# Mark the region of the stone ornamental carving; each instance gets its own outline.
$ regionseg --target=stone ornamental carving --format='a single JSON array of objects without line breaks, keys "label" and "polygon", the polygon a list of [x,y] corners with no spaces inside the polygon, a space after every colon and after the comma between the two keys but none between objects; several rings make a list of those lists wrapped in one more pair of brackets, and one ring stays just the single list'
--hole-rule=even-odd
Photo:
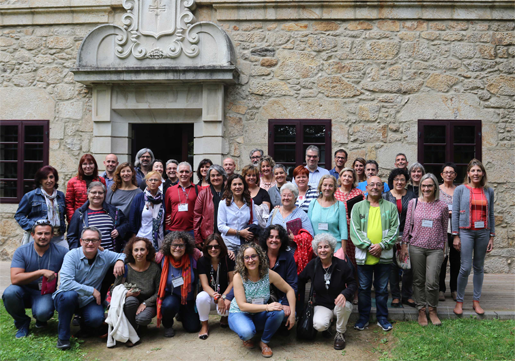
[{"label": "stone ornamental carving", "polygon": [[191,58],[196,57],[199,53],[199,36],[195,33],[190,33],[191,27],[196,20],[192,12],[195,7],[195,0],[123,0],[123,6],[128,12],[121,18],[124,25],[122,34],[117,36],[115,53],[118,58],[124,59],[132,55],[137,59],[147,58],[151,59],[178,58],[182,53]]}]

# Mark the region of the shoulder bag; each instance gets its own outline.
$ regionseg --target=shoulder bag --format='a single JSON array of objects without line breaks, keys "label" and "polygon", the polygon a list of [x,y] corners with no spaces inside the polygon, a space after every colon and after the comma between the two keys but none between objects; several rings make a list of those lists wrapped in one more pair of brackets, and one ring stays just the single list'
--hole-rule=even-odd
[{"label": "shoulder bag", "polygon": [[[408,250],[408,254],[404,257],[402,254],[402,246],[405,242],[398,242],[396,245],[396,262],[399,268],[406,270],[411,269],[411,265],[409,253],[409,243],[407,243]],[[414,226],[414,220],[415,210],[418,203],[418,198],[415,198],[415,202],[413,207],[412,209],[410,223],[409,228],[409,234],[410,240],[411,240],[413,228]]]},{"label": "shoulder bag", "polygon": [[314,295],[313,297],[314,289],[314,280],[316,273],[318,260],[315,260],[313,278],[311,281],[311,287],[308,301],[306,306],[303,312],[300,316],[299,321],[297,325],[297,338],[305,340],[312,340],[316,337],[317,331],[313,328],[314,306]]}]

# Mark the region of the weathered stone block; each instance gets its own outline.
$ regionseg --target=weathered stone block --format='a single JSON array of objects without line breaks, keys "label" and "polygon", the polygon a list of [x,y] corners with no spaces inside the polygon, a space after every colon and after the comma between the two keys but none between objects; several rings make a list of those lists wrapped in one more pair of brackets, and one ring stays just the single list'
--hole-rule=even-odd
[{"label": "weathered stone block", "polygon": [[249,89],[250,93],[259,95],[276,96],[293,95],[294,93],[288,86],[285,82],[280,81],[276,80],[268,81],[259,81],[251,80]]},{"label": "weathered stone block", "polygon": [[403,40],[404,41],[410,41],[408,42],[414,41],[418,38],[419,34],[420,33],[414,32],[400,32],[398,35],[399,39]]},{"label": "weathered stone block", "polygon": [[388,133],[388,127],[389,126],[385,125],[360,124],[351,126],[349,134],[350,142],[362,143],[381,142],[386,142]]},{"label": "weathered stone block", "polygon": [[485,273],[508,273],[509,271],[509,267],[507,263],[507,259],[500,257],[486,257],[484,267]]},{"label": "weathered stone block", "polygon": [[276,52],[274,48],[259,48],[255,49],[252,49],[251,51],[251,55],[261,57],[271,57],[275,56],[275,52]]},{"label": "weathered stone block", "polygon": [[462,40],[464,36],[462,33],[454,32],[447,32],[442,35],[442,39],[446,41],[458,41]]},{"label": "weathered stone block", "polygon": [[456,57],[461,59],[468,58],[472,58],[475,56],[476,52],[475,46],[474,44],[456,43],[458,44],[453,44],[451,48],[452,50],[452,54]]},{"label": "weathered stone block", "polygon": [[52,66],[54,67],[45,67],[38,70],[37,75],[37,80],[41,82],[46,82],[52,84],[62,83],[65,71],[62,67]]},{"label": "weathered stone block", "polygon": [[362,94],[362,92],[354,86],[346,81],[340,76],[330,76],[328,77],[323,77],[318,79],[318,87],[327,97],[350,98]]},{"label": "weathered stone block", "polygon": [[502,75],[497,77],[490,79],[486,89],[490,92],[497,95],[504,95],[511,96],[515,95],[515,77],[511,76],[506,76]]},{"label": "weathered stone block", "polygon": [[326,22],[315,22],[313,25],[313,30],[318,31],[335,31],[339,30],[340,26],[340,25],[335,22],[328,21]]},{"label": "weathered stone block", "polygon": [[329,61],[326,66],[326,72],[329,74],[342,74],[352,72],[360,72],[366,69],[366,62],[357,61],[347,62],[343,63],[339,61]]},{"label": "weathered stone block", "polygon": [[261,66],[268,67],[273,67],[277,65],[278,63],[278,59],[272,58],[263,58],[260,63]]},{"label": "weathered stone block", "polygon": [[46,43],[48,48],[53,49],[64,49],[71,48],[74,44],[73,39],[68,37],[58,36],[48,37]]},{"label": "weathered stone block", "polygon": [[28,50],[33,50],[38,48],[42,46],[43,44],[43,39],[39,37],[31,36],[27,37],[24,37],[20,39],[19,43],[20,47],[24,48]]},{"label": "weathered stone block", "polygon": [[446,27],[444,23],[438,22],[430,22],[429,25],[430,30],[443,31],[447,30],[446,29]]},{"label": "weathered stone block", "polygon": [[67,102],[59,103],[58,106],[58,114],[61,119],[72,119],[79,120],[82,118],[83,112],[83,103],[79,101],[70,101],[72,102]]},{"label": "weathered stone block", "polygon": [[306,23],[290,23],[286,24],[283,24],[281,27],[282,30],[289,31],[300,31],[307,30],[308,26],[308,24]]},{"label": "weathered stone block", "polygon": [[369,30],[373,29],[373,25],[371,23],[363,21],[358,21],[360,22],[352,22],[348,24],[347,29],[348,30],[352,31],[361,30]]},{"label": "weathered stone block", "polygon": [[271,74],[271,70],[267,68],[259,67],[259,66],[257,67],[253,67],[251,73],[252,76],[267,76]]},{"label": "weathered stone block", "polygon": [[400,45],[398,42],[388,41],[367,41],[359,40],[355,42],[355,46],[352,52],[355,54],[356,58],[363,59],[381,60],[392,59],[397,55],[400,49]]},{"label": "weathered stone block", "polygon": [[233,104],[230,109],[232,111],[239,114],[245,114],[248,108],[246,107],[248,106],[237,104]]},{"label": "weathered stone block", "polygon": [[377,22],[377,26],[380,30],[387,31],[392,31],[396,32],[400,30],[400,25],[399,21],[393,20],[382,20]]},{"label": "weathered stone block", "polygon": [[320,65],[320,61],[316,59],[315,54],[304,52],[280,50],[277,57],[280,59],[280,63],[274,75],[279,79],[285,79],[308,78],[314,77],[319,71]]},{"label": "weathered stone block", "polygon": [[474,72],[482,72],[486,70],[495,68],[497,64],[496,63],[495,61],[481,60],[468,60],[463,62],[463,65],[471,71]]},{"label": "weathered stone block", "polygon": [[478,51],[482,58],[487,59],[495,59],[496,57],[495,46],[489,45],[478,45]]},{"label": "weathered stone block", "polygon": [[12,38],[4,37],[0,37],[0,47],[8,47],[13,45],[14,44],[14,40]]},{"label": "weathered stone block", "polygon": [[29,73],[27,74],[20,74],[13,76],[12,81],[14,85],[22,87],[26,87],[32,85],[35,81],[37,76],[33,73]]},{"label": "weathered stone block", "polygon": [[427,30],[428,26],[427,22],[425,21],[406,21],[402,23],[402,27],[407,30],[410,31],[423,31]]},{"label": "weathered stone block", "polygon": [[426,83],[426,86],[438,91],[442,92],[446,92],[450,90],[459,80],[459,78],[452,76],[444,74],[440,74],[434,73],[429,78]]},{"label": "weathered stone block", "polygon": [[323,35],[314,35],[308,37],[308,46],[314,51],[319,52],[328,50],[332,49],[336,47],[338,43],[337,39],[332,37],[328,37]]},{"label": "weathered stone block", "polygon": [[358,115],[359,119],[366,121],[375,121],[379,118],[380,106],[375,104],[362,104],[364,105],[359,105],[358,110]]},{"label": "weathered stone block", "polygon": [[239,136],[244,133],[243,132],[243,122],[241,117],[237,117],[227,116],[226,119],[226,123],[227,135],[230,137]]},{"label": "weathered stone block", "polygon": [[434,40],[438,38],[439,38],[440,34],[436,32],[432,31],[421,32],[421,37],[428,40]]},{"label": "weathered stone block", "polygon": [[515,43],[515,34],[512,32],[494,32],[492,38],[492,44],[497,45],[514,45]]},{"label": "weathered stone block", "polygon": [[467,22],[461,22],[453,21],[448,24],[448,28],[449,30],[458,31],[463,31],[468,29],[468,27],[469,27]]},{"label": "weathered stone block", "polygon": [[54,94],[57,100],[68,100],[74,98],[76,94],[75,87],[74,85],[68,84],[57,84],[54,89]]}]

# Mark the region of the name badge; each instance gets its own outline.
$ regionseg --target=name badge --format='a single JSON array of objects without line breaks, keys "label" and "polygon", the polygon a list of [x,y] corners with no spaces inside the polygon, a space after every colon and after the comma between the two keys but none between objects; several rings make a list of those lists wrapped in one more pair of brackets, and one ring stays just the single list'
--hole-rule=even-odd
[{"label": "name badge", "polygon": [[451,211],[452,211],[452,209],[453,205],[451,204],[448,205],[448,210]]},{"label": "name badge", "polygon": [[183,204],[179,204],[178,209],[179,212],[187,212],[188,210],[188,203],[181,203]]},{"label": "name badge", "polygon": [[42,288],[42,281],[39,281],[38,284],[38,288],[41,292]]},{"label": "name badge", "polygon": [[318,223],[318,230],[320,230],[327,231],[328,229],[328,223]]},{"label": "name badge", "polygon": [[184,284],[184,280],[183,280],[182,276],[177,277],[172,279],[172,284],[174,288],[176,288],[182,286]]},{"label": "name badge", "polygon": [[264,298],[254,298],[250,301],[253,301],[250,303],[255,304],[260,304],[260,305],[264,304]]},{"label": "name badge", "polygon": [[474,223],[474,227],[477,229],[480,229],[485,228],[485,224],[484,221],[478,221]]},{"label": "name badge", "polygon": [[433,227],[433,221],[431,220],[422,220],[422,227],[431,228]]}]

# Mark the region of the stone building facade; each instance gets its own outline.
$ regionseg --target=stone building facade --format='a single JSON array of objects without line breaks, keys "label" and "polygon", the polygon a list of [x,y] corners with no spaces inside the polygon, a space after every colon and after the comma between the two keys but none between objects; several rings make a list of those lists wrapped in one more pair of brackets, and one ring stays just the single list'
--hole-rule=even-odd
[{"label": "stone building facade", "polygon": [[[351,160],[359,156],[379,161],[383,177],[392,169],[394,155],[402,150],[411,162],[417,159],[418,121],[422,119],[481,120],[482,158],[496,193],[496,220],[497,234],[494,251],[486,259],[487,272],[515,273],[515,201],[511,196],[515,190],[515,6],[513,1],[476,0],[439,2],[406,0],[385,2],[333,1],[275,1],[201,0],[191,7],[197,22],[211,22],[228,36],[227,66],[235,66],[222,77],[187,75],[184,69],[167,79],[133,78],[115,79],[112,69],[104,69],[101,74],[86,71],[77,61],[84,40],[98,25],[113,24],[123,28],[123,17],[127,12],[122,0],[73,1],[0,0],[0,120],[46,119],[50,121],[49,163],[59,170],[63,191],[66,181],[75,175],[79,157],[86,152],[95,153],[100,164],[104,154],[114,152],[121,155],[121,160],[130,159],[128,128],[123,118],[135,113],[135,106],[124,105],[114,99],[138,98],[137,92],[147,92],[139,106],[148,112],[137,113],[139,118],[157,119],[153,109],[172,111],[181,116],[172,121],[195,123],[195,162],[208,155],[217,163],[226,155],[235,158],[240,169],[247,163],[249,150],[257,147],[269,149],[269,119],[331,119],[331,149],[345,148]],[[22,232],[12,217],[18,204],[0,204],[0,259],[10,259]],[[152,97],[164,93],[167,99],[187,99],[189,106],[157,106]],[[173,65],[174,59],[165,59],[161,66]]]}]

